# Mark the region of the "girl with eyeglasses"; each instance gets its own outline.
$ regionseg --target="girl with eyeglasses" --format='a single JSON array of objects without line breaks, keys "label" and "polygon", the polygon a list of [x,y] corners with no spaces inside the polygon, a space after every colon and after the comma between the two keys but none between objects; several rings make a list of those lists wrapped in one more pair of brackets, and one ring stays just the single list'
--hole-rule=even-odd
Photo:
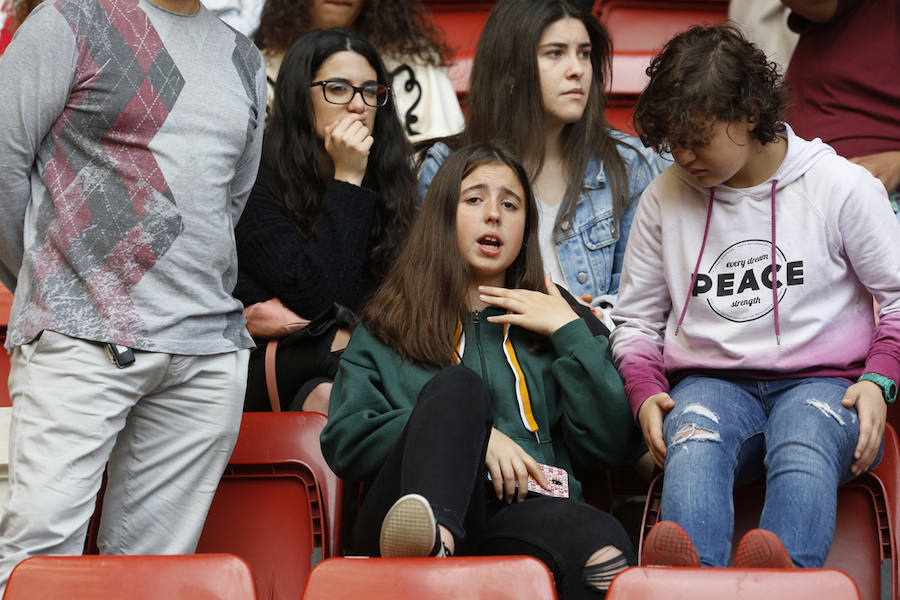
[{"label": "girl with eyeglasses", "polygon": [[635,138],[609,128],[604,115],[612,42],[603,26],[575,0],[500,0],[493,9],[478,42],[467,101],[466,130],[459,136],[431,146],[423,160],[419,188],[423,199],[436,170],[453,147],[479,141],[500,141],[508,145],[524,163],[537,196],[540,215],[539,237],[544,265],[555,281],[577,296],[604,307],[614,304],[627,238],[639,195],[656,174],[668,166]]},{"label": "girl with eyeglasses", "polygon": [[[272,337],[253,330],[253,310],[269,309],[276,302],[287,332],[312,319],[298,347],[284,342],[277,355],[278,397],[283,408],[326,411],[331,379],[338,359],[331,353],[347,341],[343,330],[352,323],[352,316],[338,306],[356,311],[381,282],[415,215],[416,181],[411,165],[412,150],[397,115],[384,65],[373,45],[358,34],[341,28],[311,32],[297,41],[284,58],[277,81],[272,114],[266,127],[260,173],[236,230],[239,270],[235,296],[244,302],[253,334]],[[268,404],[263,352],[252,354],[245,410],[265,410]]]},{"label": "girl with eyeglasses", "polygon": [[457,133],[463,128],[463,117],[455,91],[446,67],[447,59],[452,55],[424,2],[418,0],[267,0],[261,12],[259,27],[252,38],[263,53],[271,87],[285,53],[296,39],[312,30],[339,27],[350,29],[366,37],[378,50],[393,81],[392,99],[396,102],[404,130],[411,141],[416,142]]}]

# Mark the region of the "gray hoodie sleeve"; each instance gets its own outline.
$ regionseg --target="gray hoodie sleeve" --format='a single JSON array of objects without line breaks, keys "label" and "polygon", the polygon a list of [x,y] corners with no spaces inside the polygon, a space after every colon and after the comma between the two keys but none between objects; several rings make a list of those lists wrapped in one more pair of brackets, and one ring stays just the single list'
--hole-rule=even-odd
[{"label": "gray hoodie sleeve", "polygon": [[38,177],[36,161],[38,150],[51,128],[61,115],[69,99],[78,51],[73,32],[51,3],[42,3],[18,30],[12,42],[0,59],[0,186],[0,279],[5,285],[14,292],[24,250],[23,240],[25,215],[32,198],[31,177]]}]

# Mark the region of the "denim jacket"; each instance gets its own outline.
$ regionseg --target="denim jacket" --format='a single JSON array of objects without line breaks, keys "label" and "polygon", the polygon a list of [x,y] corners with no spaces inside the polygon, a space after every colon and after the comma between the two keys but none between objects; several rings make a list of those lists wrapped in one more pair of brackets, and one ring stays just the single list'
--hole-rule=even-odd
[{"label": "denim jacket", "polygon": [[[606,175],[599,160],[592,156],[589,161],[583,178],[583,189],[578,199],[572,220],[561,223],[555,243],[557,257],[566,280],[565,285],[574,296],[579,297],[586,293],[592,294],[595,304],[614,305],[628,236],[635,213],[639,196],[654,177],[667,168],[669,162],[661,158],[651,149],[644,148],[637,138],[615,130],[610,130],[612,135],[629,146],[617,146],[625,162],[628,176],[629,201],[618,224],[614,222],[612,198]],[[438,168],[451,152],[448,146],[439,141],[428,150],[420,172],[418,190],[422,201]]]}]

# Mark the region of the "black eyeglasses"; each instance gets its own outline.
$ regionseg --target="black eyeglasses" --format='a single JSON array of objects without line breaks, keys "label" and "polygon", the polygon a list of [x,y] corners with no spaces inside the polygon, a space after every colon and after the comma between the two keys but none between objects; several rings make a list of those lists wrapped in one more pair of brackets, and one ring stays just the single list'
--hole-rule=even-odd
[{"label": "black eyeglasses", "polygon": [[310,87],[321,86],[325,100],[330,103],[338,105],[344,105],[349,104],[358,92],[364,103],[371,107],[381,107],[388,103],[390,87],[377,83],[367,83],[360,87],[353,86],[348,80],[339,79],[318,81],[311,83]]}]

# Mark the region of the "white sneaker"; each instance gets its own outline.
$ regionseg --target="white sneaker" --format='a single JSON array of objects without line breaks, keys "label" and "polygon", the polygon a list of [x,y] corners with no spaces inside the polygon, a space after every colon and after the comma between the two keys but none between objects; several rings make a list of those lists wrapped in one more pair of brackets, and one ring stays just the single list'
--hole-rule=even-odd
[{"label": "white sneaker", "polygon": [[438,556],[443,550],[437,523],[430,505],[426,498],[418,494],[408,494],[398,499],[388,511],[383,521],[380,534],[380,556],[385,557],[415,557]]}]

